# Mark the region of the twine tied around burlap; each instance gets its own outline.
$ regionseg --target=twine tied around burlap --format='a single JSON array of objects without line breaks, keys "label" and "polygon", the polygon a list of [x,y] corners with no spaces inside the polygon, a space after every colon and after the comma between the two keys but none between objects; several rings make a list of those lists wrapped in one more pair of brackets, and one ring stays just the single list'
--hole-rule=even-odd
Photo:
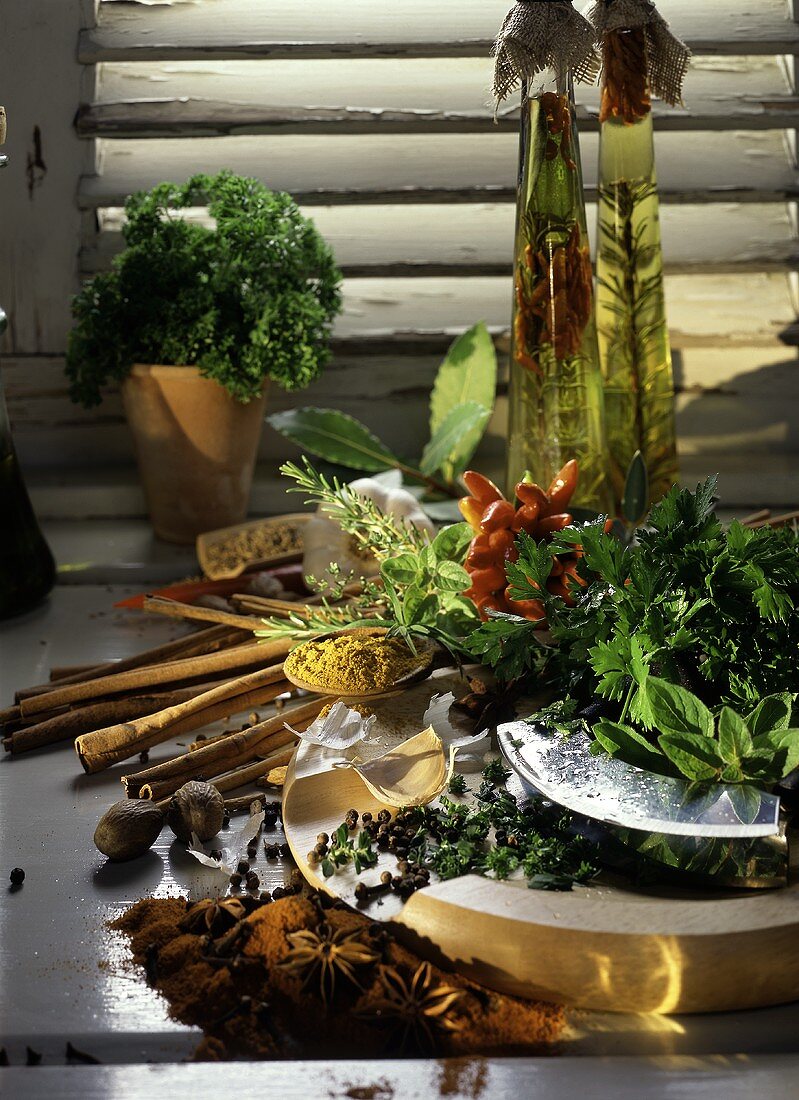
[{"label": "twine tied around burlap", "polygon": [[612,32],[639,28],[643,29],[647,48],[647,77],[651,93],[672,106],[682,105],[682,88],[690,57],[690,52],[687,46],[672,33],[667,23],[650,0],[598,0],[588,13],[588,18],[593,25],[597,38],[601,42],[604,35]]},{"label": "twine tied around burlap", "polygon": [[541,72],[550,69],[562,72],[579,69],[583,79],[594,79],[598,68],[594,47],[595,31],[585,18],[573,8],[571,0],[517,0],[505,18],[492,50],[495,64],[492,92],[497,105],[519,86]]}]

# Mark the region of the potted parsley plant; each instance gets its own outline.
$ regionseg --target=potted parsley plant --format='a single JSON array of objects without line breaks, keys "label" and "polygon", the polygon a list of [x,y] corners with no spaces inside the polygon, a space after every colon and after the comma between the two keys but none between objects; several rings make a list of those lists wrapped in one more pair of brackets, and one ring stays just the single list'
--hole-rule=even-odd
[{"label": "potted parsley plant", "polygon": [[[225,172],[213,177],[196,175],[183,185],[164,183],[129,198],[125,205],[124,250],[114,260],[110,271],[96,275],[75,298],[66,366],[72,400],[89,407],[100,403],[105,387],[120,383],[152,523],[157,535],[173,542],[191,542],[199,532],[240,522],[245,517],[269,382],[291,391],[305,386],[320,374],[328,359],[330,328],[340,308],[340,275],[330,248],[288,194],[271,192],[256,180]],[[207,207],[212,223],[193,215],[196,207]]]}]

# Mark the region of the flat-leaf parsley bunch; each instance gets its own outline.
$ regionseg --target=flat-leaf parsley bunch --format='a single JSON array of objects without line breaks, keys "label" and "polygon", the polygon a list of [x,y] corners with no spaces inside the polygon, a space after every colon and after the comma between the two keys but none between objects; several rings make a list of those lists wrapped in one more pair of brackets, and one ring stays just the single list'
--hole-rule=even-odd
[{"label": "flat-leaf parsley bunch", "polygon": [[[543,600],[549,629],[547,638],[528,621],[505,615],[494,617],[476,632],[470,648],[507,680],[537,671],[563,700],[571,700],[572,710],[599,697],[617,706],[618,721],[594,726],[598,746],[649,769],[706,780],[774,782],[799,764],[799,744],[791,717],[799,640],[799,541],[793,529],[751,529],[735,522],[725,531],[714,511],[716,480],[711,478],[693,492],[675,488],[651,511],[648,527],[637,532],[636,542],[626,547],[605,530],[604,519],[566,528],[546,545],[520,535],[518,561],[507,566],[512,598]],[[553,556],[576,547],[583,551],[572,588],[574,607],[546,591]]]}]

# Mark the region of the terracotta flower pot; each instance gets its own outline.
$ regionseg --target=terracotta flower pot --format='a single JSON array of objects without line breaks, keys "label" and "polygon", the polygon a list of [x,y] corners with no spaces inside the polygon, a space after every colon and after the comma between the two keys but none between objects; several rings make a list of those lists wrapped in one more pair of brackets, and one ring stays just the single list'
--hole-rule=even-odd
[{"label": "terracotta flower pot", "polygon": [[131,430],[150,517],[157,536],[170,542],[190,544],[200,532],[240,523],[246,516],[257,449],[263,421],[266,391],[245,405],[235,400],[215,381],[202,377],[195,367],[135,364],[122,386],[123,404]]}]

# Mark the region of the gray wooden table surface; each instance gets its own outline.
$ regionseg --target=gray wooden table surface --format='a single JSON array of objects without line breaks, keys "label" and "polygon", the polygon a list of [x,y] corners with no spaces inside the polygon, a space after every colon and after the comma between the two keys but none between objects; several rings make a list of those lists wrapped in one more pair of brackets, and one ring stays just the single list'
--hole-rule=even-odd
[{"label": "gray wooden table surface", "polygon": [[[279,1088],[284,1096],[349,1096],[388,1100],[389,1096],[472,1095],[472,1085],[433,1062],[360,1062],[219,1066],[176,1065],[191,1056],[199,1033],[169,1020],[164,1002],[132,970],[124,940],[106,927],[108,921],[141,895],[203,895],[219,888],[219,876],[200,867],[163,833],[150,856],[131,864],[107,865],[91,844],[97,818],[121,793],[122,766],[85,777],[69,744],[19,758],[0,758],[0,1046],[5,1046],[12,1068],[0,1070],[0,1096],[165,1096],[169,1092],[219,1095],[225,1081],[234,1089]],[[524,1088],[525,1095],[569,1097],[573,1095],[631,1097],[742,1096],[741,1081],[747,1082],[746,1096],[799,1096],[799,1004],[718,1016],[670,1018],[575,1013],[564,1054],[556,1059],[494,1060],[481,1095],[508,1096]],[[125,656],[176,635],[182,629],[174,623],[114,610],[112,604],[131,589],[86,584],[58,587],[45,607],[0,627],[0,706],[8,705],[16,688],[46,679],[50,665],[81,664]],[[104,1065],[63,1067],[67,1041],[101,1059]],[[7,876],[13,866],[23,866],[27,877],[21,890],[9,888]],[[283,868],[261,862],[259,870],[270,884],[282,879]],[[41,1068],[23,1068],[28,1044],[43,1055]],[[167,745],[151,752],[152,763],[169,756],[175,747]]]}]

